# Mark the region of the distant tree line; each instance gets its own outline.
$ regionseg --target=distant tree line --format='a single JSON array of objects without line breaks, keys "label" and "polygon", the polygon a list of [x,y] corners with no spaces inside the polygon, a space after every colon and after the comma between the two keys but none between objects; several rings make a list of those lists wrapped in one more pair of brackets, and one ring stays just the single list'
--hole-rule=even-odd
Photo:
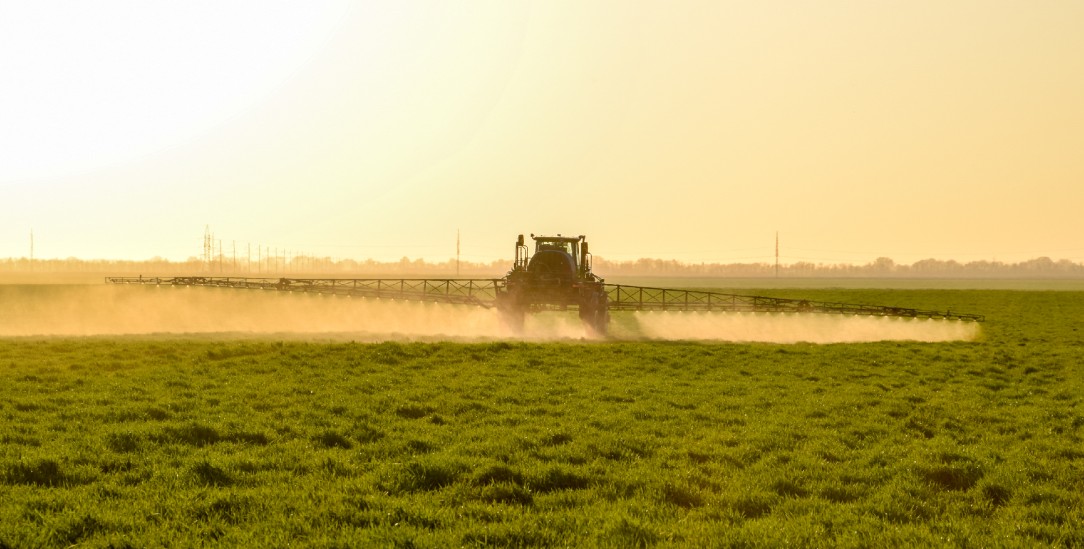
[{"label": "distant tree line", "polygon": [[[161,258],[138,261],[132,260],[42,259],[14,258],[0,259],[0,273],[90,273],[159,276],[184,275],[269,277],[300,277],[312,275],[353,277],[374,276],[408,276],[451,277],[456,276],[486,278],[503,276],[511,266],[507,260],[480,262],[450,260],[435,262],[404,257],[395,262],[309,257],[299,257],[258,263],[226,260],[208,262],[194,257],[183,261],[173,261]],[[926,259],[910,264],[898,264],[885,256],[863,265],[798,263],[778,266],[778,276],[793,278],[816,277],[847,278],[885,277],[904,278],[1084,278],[1084,264],[1042,257],[1016,263],[983,260],[963,263],[953,260]],[[775,277],[777,268],[771,263],[689,263],[672,260],[644,258],[630,261],[615,261],[596,256],[593,260],[594,271],[604,276]]]},{"label": "distant tree line", "polygon": [[182,261],[154,258],[147,260],[117,260],[72,258],[60,259],[40,259],[16,258],[0,259],[0,273],[94,273],[106,275],[190,276],[298,277],[312,275],[343,276],[408,275],[431,276],[454,276],[458,270],[461,276],[484,277],[500,277],[508,270],[507,261],[479,262],[462,262],[457,266],[455,259],[439,262],[403,257],[399,261],[383,262],[370,259],[360,260],[323,257],[300,256],[285,258],[273,258],[260,262],[219,258],[209,262],[195,256]]},{"label": "distant tree line", "polygon": [[[801,262],[778,266],[779,277],[875,278],[880,277],[912,278],[1084,278],[1084,265],[1067,260],[1054,261],[1046,256],[1018,263],[983,260],[963,263],[953,260],[924,259],[909,265],[895,263],[891,258],[881,257],[865,265],[842,264],[820,264]],[[777,273],[773,263],[685,263],[674,260],[651,259],[645,258],[632,261],[611,261],[595,257],[594,270],[612,276],[687,276],[710,277],[774,277]]]}]

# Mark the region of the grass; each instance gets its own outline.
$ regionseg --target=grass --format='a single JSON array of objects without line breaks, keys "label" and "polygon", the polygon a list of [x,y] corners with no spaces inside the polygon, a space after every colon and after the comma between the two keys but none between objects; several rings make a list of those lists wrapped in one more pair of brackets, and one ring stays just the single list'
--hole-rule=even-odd
[{"label": "grass", "polygon": [[0,342],[0,547],[254,545],[351,546],[779,546],[1079,546],[1084,543],[1084,340],[1078,330],[1084,315],[1084,292],[820,290],[774,290],[825,300],[898,303],[922,308],[943,305],[989,315],[981,341],[930,344],[907,342],[826,345],[718,344],[677,342],[455,343],[377,343],[139,338],[7,339]]}]

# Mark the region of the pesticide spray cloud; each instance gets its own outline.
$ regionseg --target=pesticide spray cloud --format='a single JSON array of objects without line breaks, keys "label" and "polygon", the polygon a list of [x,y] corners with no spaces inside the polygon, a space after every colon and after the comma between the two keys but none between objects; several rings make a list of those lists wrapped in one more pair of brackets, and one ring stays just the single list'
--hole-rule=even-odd
[{"label": "pesticide spray cloud", "polygon": [[528,318],[526,336],[516,336],[503,325],[496,311],[464,306],[355,298],[314,294],[248,290],[159,286],[0,286],[0,336],[88,336],[93,335],[222,333],[258,335],[267,334],[375,340],[429,338],[447,339],[510,338],[546,340],[583,337],[584,332],[579,323],[560,318]]},{"label": "pesticide spray cloud", "polygon": [[975,339],[979,333],[978,324],[971,322],[814,314],[701,313],[639,312],[634,314],[641,334],[649,339],[673,339],[789,343],[836,343],[902,340],[937,342]]},{"label": "pesticide spray cloud", "polygon": [[[0,285],[0,337],[23,336],[80,336],[146,334],[212,334],[365,340],[437,339],[442,340],[510,339],[542,341],[590,338],[575,313],[550,313],[528,315],[523,333],[510,332],[495,310],[464,306],[271,291],[159,286],[61,285]],[[644,339],[766,342],[788,343],[801,342],[823,343],[904,340],[932,342],[975,339],[980,331],[976,323],[825,315],[787,315],[716,313],[647,312],[616,315],[610,331],[616,339]]]}]

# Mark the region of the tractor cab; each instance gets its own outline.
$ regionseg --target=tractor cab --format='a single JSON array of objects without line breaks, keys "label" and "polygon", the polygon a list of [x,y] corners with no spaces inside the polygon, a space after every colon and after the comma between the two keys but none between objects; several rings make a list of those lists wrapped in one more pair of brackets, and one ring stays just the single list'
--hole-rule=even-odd
[{"label": "tractor cab", "polygon": [[559,237],[534,237],[536,244],[536,253],[540,251],[559,251],[570,255],[574,258],[578,255],[579,243],[579,239],[576,239],[557,236]]},{"label": "tractor cab", "polygon": [[521,234],[518,240],[516,250],[516,260],[513,271],[524,271],[551,280],[562,279],[569,283],[577,279],[589,278],[590,270],[590,257],[584,236],[573,237],[555,236],[536,236],[532,233],[531,237],[535,242],[534,254],[528,258],[528,251]]}]

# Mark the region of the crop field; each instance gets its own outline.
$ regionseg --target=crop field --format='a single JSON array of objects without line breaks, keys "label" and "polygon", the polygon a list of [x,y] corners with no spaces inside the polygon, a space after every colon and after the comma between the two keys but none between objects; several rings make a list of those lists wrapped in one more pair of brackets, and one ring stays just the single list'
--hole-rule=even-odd
[{"label": "crop field", "polygon": [[603,341],[568,338],[543,342],[517,340],[389,341],[222,335],[25,336],[0,338],[0,547],[366,546],[449,547],[849,546],[1080,547],[1084,539],[1084,291],[1059,291],[789,288],[762,292],[774,296],[959,310],[988,315],[977,338],[927,343],[907,340],[825,344],[626,339]]}]

